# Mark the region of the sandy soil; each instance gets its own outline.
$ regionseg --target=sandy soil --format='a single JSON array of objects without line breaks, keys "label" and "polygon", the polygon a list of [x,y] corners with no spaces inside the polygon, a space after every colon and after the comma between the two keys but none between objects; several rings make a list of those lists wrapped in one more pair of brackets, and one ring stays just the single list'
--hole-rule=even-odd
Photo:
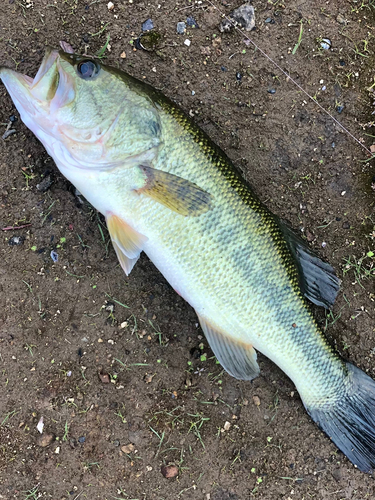
[{"label": "sandy soil", "polygon": [[[0,233],[0,499],[36,499],[243,500],[374,499],[374,479],[356,470],[307,416],[293,384],[276,366],[260,355],[261,376],[252,383],[237,382],[217,366],[190,307],[175,293],[144,255],[127,279],[118,265],[102,219],[59,173],[41,145],[19,119],[14,124],[16,133],[0,141],[1,228],[16,227]],[[316,317],[339,352],[374,377],[375,340],[373,258],[365,255],[374,250],[374,169],[364,150],[237,33],[219,33],[219,13],[204,2],[162,0],[152,3],[114,0],[113,11],[102,1],[5,0],[0,11],[0,63],[31,75],[36,74],[46,45],[57,47],[61,39],[71,44],[77,52],[93,54],[102,48],[110,34],[110,45],[105,52],[106,62],[154,85],[182,106],[234,161],[262,199],[277,214],[291,222],[336,269],[343,287],[331,314],[315,308]],[[255,0],[256,28],[249,36],[369,148],[372,143],[372,94],[367,90],[374,82],[374,9],[372,0],[290,1],[276,3]],[[134,42],[149,17],[162,37],[157,51],[134,50]],[[0,119],[2,136],[12,115],[19,117],[2,84],[0,88]],[[192,14],[199,25],[183,35],[176,34],[176,24]],[[177,465],[179,477],[166,479],[161,472],[162,465]],[[216,5],[227,13],[238,5],[223,1]],[[36,187],[48,176],[53,183],[44,192]],[[43,439],[35,428],[41,417],[45,420]],[[321,38],[331,39],[331,50],[320,48]],[[58,252],[58,262],[54,263],[49,253]],[[299,36],[302,25],[302,40],[293,55]]]}]

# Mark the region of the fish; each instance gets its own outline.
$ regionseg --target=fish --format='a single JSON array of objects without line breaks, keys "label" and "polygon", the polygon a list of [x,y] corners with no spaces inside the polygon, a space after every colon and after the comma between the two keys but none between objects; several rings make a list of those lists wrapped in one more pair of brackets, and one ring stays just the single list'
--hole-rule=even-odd
[{"label": "fish", "polygon": [[256,351],[261,352],[279,366],[294,383],[308,414],[358,469],[371,474],[375,467],[375,381],[351,363],[343,359],[329,344],[314,318],[309,302],[331,309],[341,285],[332,267],[318,256],[301,237],[262,203],[225,154],[180,108],[156,89],[119,70],[102,64],[99,59],[47,49],[36,77],[32,78],[5,67],[0,67],[0,75],[23,121],[42,143],[62,173],[105,218],[113,246],[125,274],[129,276],[142,251],[146,254],[176,291],[195,309],[202,329],[215,356],[226,371],[237,379],[251,381],[260,374]]}]

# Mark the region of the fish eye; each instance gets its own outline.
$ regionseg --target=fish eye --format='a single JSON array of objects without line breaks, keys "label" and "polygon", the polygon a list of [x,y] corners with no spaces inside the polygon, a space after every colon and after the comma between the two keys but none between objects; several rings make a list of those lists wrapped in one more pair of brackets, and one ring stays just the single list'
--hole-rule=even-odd
[{"label": "fish eye", "polygon": [[91,60],[84,60],[79,63],[77,67],[77,71],[80,77],[84,79],[91,79],[96,76],[99,72],[100,70],[100,66],[93,61]]}]

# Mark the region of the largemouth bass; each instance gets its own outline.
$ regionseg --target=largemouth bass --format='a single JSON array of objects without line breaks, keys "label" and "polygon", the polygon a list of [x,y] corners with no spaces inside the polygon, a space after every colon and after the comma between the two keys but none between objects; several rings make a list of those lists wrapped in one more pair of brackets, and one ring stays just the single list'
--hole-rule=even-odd
[{"label": "largemouth bass", "polygon": [[120,263],[126,274],[130,273],[143,250],[177,292],[195,309],[202,328],[215,355],[227,372],[238,379],[251,380],[259,374],[256,349],[266,355],[292,379],[310,416],[356,466],[363,471],[372,472],[375,466],[375,382],[362,371],[344,360],[330,347],[311,313],[307,299],[328,309],[333,305],[340,284],[332,268],[317,257],[308,246],[262,204],[236,170],[226,155],[174,104],[156,90],[126,74],[86,57],[48,50],[34,79],[5,68],[0,68],[0,75],[25,123],[41,141],[61,171],[106,219],[112,242]]}]

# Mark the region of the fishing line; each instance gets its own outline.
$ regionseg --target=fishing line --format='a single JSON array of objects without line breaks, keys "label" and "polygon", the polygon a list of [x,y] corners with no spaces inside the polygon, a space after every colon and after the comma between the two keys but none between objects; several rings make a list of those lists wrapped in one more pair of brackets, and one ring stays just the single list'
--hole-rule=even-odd
[{"label": "fishing line", "polygon": [[236,30],[250,42],[257,50],[275,66],[276,66],[281,73],[287,77],[287,80],[289,80],[302,92],[311,100],[325,113],[347,134],[355,141],[372,157],[374,156],[371,151],[344,126],[321,105],[306,91],[285,71],[265,52],[241,29],[234,23],[232,19],[228,17],[215,5],[209,0],[205,0],[219,12],[221,16],[231,23],[235,30]]}]

